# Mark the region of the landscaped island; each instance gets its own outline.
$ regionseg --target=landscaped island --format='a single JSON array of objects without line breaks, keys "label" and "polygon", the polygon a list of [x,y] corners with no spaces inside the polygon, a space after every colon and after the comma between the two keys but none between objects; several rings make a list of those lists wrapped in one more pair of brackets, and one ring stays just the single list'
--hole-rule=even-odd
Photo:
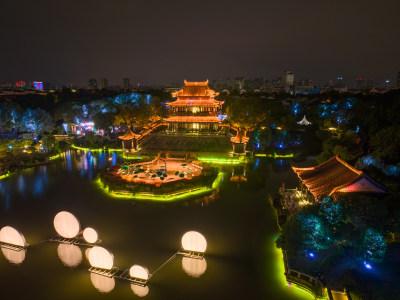
[{"label": "landscaped island", "polygon": [[97,182],[108,192],[115,196],[120,197],[136,198],[154,200],[166,201],[178,199],[189,196],[204,193],[211,192],[217,188],[219,183],[220,175],[217,169],[207,165],[198,160],[192,159],[187,155],[184,157],[176,157],[172,158],[167,155],[163,158],[160,153],[157,158],[148,161],[134,160],[117,165],[100,173],[99,177]]}]

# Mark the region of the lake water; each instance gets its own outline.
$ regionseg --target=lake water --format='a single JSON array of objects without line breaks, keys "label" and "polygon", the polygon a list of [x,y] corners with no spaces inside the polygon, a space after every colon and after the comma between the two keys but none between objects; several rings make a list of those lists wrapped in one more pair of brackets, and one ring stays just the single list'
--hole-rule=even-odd
[{"label": "lake water", "polygon": [[[273,246],[278,230],[273,209],[268,205],[268,193],[276,193],[282,182],[293,189],[297,184],[297,178],[286,161],[256,159],[242,166],[221,166],[224,173],[218,196],[189,198],[172,202],[157,202],[112,198],[101,190],[94,182],[98,171],[119,161],[117,154],[102,153],[98,154],[71,151],[63,154],[61,158],[53,164],[22,171],[0,182],[0,227],[10,225],[20,230],[31,245],[25,253],[10,253],[3,249],[0,259],[1,298],[12,297],[16,299],[130,299],[145,295],[145,299],[313,299],[310,295],[285,285],[281,252]],[[208,246],[204,261],[190,261],[177,256],[153,275],[146,288],[131,287],[128,281],[101,278],[88,272],[89,264],[85,256],[85,247],[70,246],[49,242],[41,242],[56,235],[53,226],[53,218],[61,210],[69,211],[79,218],[82,228],[89,226],[98,230],[103,246],[114,254],[115,266],[124,269],[136,264],[146,266],[151,274],[180,248],[180,239],[185,232],[192,230],[199,231],[206,237]],[[247,182],[230,181],[231,177],[237,177],[246,178]]]}]

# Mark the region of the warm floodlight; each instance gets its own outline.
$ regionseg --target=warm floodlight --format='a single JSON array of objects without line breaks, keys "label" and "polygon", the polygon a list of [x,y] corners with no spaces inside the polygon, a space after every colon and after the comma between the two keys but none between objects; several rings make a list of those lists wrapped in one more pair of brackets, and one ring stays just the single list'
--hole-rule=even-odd
[{"label": "warm floodlight", "polygon": [[97,242],[98,238],[98,235],[96,231],[92,228],[88,227],[89,228],[85,228],[83,232],[83,236],[84,238],[87,242],[92,244]]},{"label": "warm floodlight", "polygon": [[182,257],[182,267],[185,272],[190,276],[195,278],[199,278],[200,276],[204,274],[207,268],[207,263],[205,259],[199,259],[187,257]]},{"label": "warm floodlight", "polygon": [[57,248],[57,252],[60,259],[65,266],[73,268],[78,266],[81,263],[82,259],[82,254],[81,250],[78,246],[70,244],[66,244],[60,243]]},{"label": "warm floodlight", "polygon": [[59,235],[65,238],[73,238],[77,236],[80,230],[80,224],[78,220],[75,216],[70,213],[65,211],[61,211],[55,216],[54,221],[54,225],[55,229]]},{"label": "warm floodlight", "polygon": [[146,280],[146,282],[149,278],[149,274],[148,269],[138,265],[135,265],[131,267],[129,272],[131,277],[139,279]]},{"label": "warm floodlight", "polygon": [[205,252],[207,247],[207,243],[205,237],[201,234],[197,232],[194,231],[190,231],[186,233],[183,236],[181,241],[183,249],[187,251],[199,252],[201,253]]},{"label": "warm floodlight", "polygon": [[110,270],[113,268],[113,256],[109,251],[102,247],[96,246],[90,250],[88,255],[89,257],[89,263],[90,263],[92,267]]},{"label": "warm floodlight", "polygon": [[100,275],[95,273],[91,273],[90,276],[92,283],[95,288],[102,293],[108,293],[112,291],[114,289],[115,285],[115,279],[113,278],[108,277]]},{"label": "warm floodlight", "polygon": [[9,226],[4,226],[0,231],[0,242],[22,247],[26,247],[27,245],[24,236],[19,231],[14,228]]},{"label": "warm floodlight", "polygon": [[1,249],[5,258],[11,263],[14,264],[21,264],[24,260],[26,255],[26,251],[25,249],[19,250],[21,251],[11,249],[9,248],[4,248],[2,247]]},{"label": "warm floodlight", "polygon": [[147,286],[143,286],[132,284],[131,283],[131,288],[134,293],[138,296],[141,297],[145,297],[149,292],[149,287]]}]

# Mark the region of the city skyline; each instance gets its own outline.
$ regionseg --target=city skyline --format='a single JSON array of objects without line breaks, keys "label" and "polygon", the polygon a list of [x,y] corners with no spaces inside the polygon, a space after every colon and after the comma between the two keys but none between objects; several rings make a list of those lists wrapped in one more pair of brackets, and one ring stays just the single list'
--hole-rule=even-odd
[{"label": "city skyline", "polygon": [[84,86],[89,78],[107,77],[110,83],[120,83],[123,76],[128,76],[132,83],[153,84],[167,84],[173,82],[180,82],[182,78],[197,80],[242,76],[246,78],[275,78],[287,69],[292,70],[298,79],[309,78],[318,85],[341,76],[350,82],[362,77],[378,81],[389,79],[394,83],[400,64],[400,42],[397,36],[396,14],[400,6],[397,1],[374,2],[368,5],[361,1],[326,3],[311,1],[307,3],[275,3],[260,1],[238,4],[225,1],[213,2],[203,1],[200,10],[197,4],[180,1],[154,4],[150,1],[145,3],[117,1],[112,3],[99,0],[94,6],[90,3],[54,3],[46,0],[40,5],[26,1],[4,1],[0,7],[5,14],[1,22],[3,46],[0,64],[5,71],[0,76],[0,82],[28,79],[55,82],[77,82]]}]

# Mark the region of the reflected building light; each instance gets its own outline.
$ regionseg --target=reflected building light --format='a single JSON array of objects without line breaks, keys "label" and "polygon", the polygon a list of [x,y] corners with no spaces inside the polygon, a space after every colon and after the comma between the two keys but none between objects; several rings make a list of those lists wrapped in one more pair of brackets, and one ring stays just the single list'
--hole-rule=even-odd
[{"label": "reflected building light", "polygon": [[73,238],[77,236],[80,230],[80,225],[79,221],[74,215],[70,213],[65,211],[60,211],[55,217],[53,223],[54,223],[54,227],[57,233],[61,236],[65,238]]},{"label": "reflected building light", "polygon": [[81,249],[77,246],[76,245],[60,243],[57,248],[57,252],[60,259],[63,264],[68,267],[72,268],[76,267],[81,263],[82,259],[82,254]]},{"label": "reflected building light", "polygon": [[7,248],[1,247],[1,250],[4,256],[10,263],[18,265],[22,263],[24,260],[25,259],[27,250],[25,249],[20,250],[20,251]]},{"label": "reflected building light", "polygon": [[26,186],[25,179],[24,175],[20,174],[22,175],[19,175],[17,183],[18,187],[18,190],[20,194],[24,197],[25,196]]},{"label": "reflected building light", "polygon": [[97,268],[103,269],[110,270],[113,268],[113,263],[114,259],[112,254],[107,250],[103,247],[95,246],[90,250],[88,255],[89,257],[89,262],[92,267]]},{"label": "reflected building light", "polygon": [[207,243],[205,237],[201,234],[195,231],[189,231],[183,235],[181,242],[182,244],[182,248],[187,251],[190,251],[203,253],[205,252],[207,247]]},{"label": "reflected building light", "polygon": [[147,269],[139,265],[135,265],[131,267],[129,273],[131,277],[144,280],[147,281],[149,278],[149,273]]},{"label": "reflected building light", "polygon": [[182,259],[182,267],[183,269],[190,277],[197,278],[204,274],[207,268],[207,263],[205,259],[206,258],[200,259],[187,257],[183,256]]},{"label": "reflected building light", "polygon": [[71,151],[69,149],[66,153],[66,159],[67,167],[68,171],[71,171],[72,169],[71,155]]},{"label": "reflected building light", "polygon": [[143,286],[132,284],[131,283],[131,288],[134,293],[139,297],[146,297],[149,292],[149,287],[147,286]]},{"label": "reflected building light", "polygon": [[0,231],[0,242],[20,247],[26,247],[27,245],[26,241],[22,233],[19,232],[19,231],[14,228],[9,226],[4,226]]},{"label": "reflected building light", "polygon": [[114,289],[115,285],[115,279],[113,278],[108,277],[104,276],[94,273],[90,273],[90,278],[93,285],[96,289],[102,293],[108,293],[112,291]]},{"label": "reflected building light", "polygon": [[83,236],[86,242],[90,243],[91,244],[96,243],[98,239],[98,233],[92,228],[88,227],[86,228],[85,228],[83,232]]}]

